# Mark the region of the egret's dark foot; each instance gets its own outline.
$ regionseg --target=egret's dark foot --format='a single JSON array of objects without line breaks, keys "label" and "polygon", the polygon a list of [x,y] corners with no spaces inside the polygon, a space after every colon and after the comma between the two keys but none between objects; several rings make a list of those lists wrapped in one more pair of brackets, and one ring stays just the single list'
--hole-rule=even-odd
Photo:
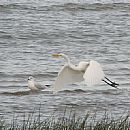
[{"label": "egret's dark foot", "polygon": [[118,84],[114,82],[109,85],[115,88],[116,88],[120,85]]}]

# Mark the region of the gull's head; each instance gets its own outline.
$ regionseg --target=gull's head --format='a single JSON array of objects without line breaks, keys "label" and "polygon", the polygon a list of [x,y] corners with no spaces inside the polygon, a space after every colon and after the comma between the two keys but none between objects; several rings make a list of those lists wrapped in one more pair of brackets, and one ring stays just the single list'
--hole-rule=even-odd
[{"label": "gull's head", "polygon": [[28,79],[28,81],[34,80],[33,76],[29,76]]},{"label": "gull's head", "polygon": [[51,55],[54,56],[52,57],[58,58],[62,56],[64,56],[64,54],[62,53],[56,53]]}]

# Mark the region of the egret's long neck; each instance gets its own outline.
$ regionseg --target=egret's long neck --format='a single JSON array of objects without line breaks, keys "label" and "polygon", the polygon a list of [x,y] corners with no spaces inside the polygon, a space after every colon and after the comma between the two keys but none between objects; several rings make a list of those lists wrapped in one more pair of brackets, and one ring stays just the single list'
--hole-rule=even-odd
[{"label": "egret's long neck", "polygon": [[66,61],[68,65],[72,68],[76,67],[71,63],[70,58],[66,55],[64,55],[66,54],[62,55],[63,57]]},{"label": "egret's long neck", "polygon": [[64,54],[63,56],[62,54],[63,57],[66,61],[68,65],[72,63],[71,62],[68,56]]},{"label": "egret's long neck", "polygon": [[64,54],[62,54],[62,56],[66,61],[69,67],[74,70],[79,71],[80,71],[84,72],[86,69],[87,66],[88,68],[88,64],[89,63],[85,62],[84,63],[82,62],[83,63],[77,66],[73,65],[70,60],[68,56]]}]

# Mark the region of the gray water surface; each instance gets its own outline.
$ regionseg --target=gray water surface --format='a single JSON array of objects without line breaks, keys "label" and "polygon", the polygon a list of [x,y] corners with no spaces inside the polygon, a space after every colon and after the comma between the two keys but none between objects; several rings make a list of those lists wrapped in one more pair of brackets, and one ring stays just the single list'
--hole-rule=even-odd
[{"label": "gray water surface", "polygon": [[[115,115],[122,115],[122,113],[129,112],[130,104],[130,42],[130,4],[129,0],[119,0],[118,2],[114,0],[64,0],[66,1],[58,0],[50,0],[52,1],[44,0],[18,0],[20,1],[12,0],[1,0],[0,5],[0,94],[0,115],[8,119],[12,119],[14,114],[22,115],[27,112],[28,113],[38,109],[41,103],[41,112],[45,118],[55,112],[62,113],[66,107],[71,109],[72,106],[81,115],[90,111],[97,111],[101,115],[106,110]],[[56,52],[61,52],[67,54],[75,65],[80,61],[83,60],[89,61],[91,59],[98,61],[102,66],[106,76],[120,84],[119,90],[113,89],[110,86],[103,84],[91,88],[81,83],[67,87],[65,88],[70,91],[63,91],[55,95],[51,93],[51,87],[46,92],[34,93],[28,92],[27,83],[28,76],[33,75],[36,81],[42,85],[48,84],[52,85],[57,77],[57,74],[64,62],[63,58],[55,59],[50,55]]]}]

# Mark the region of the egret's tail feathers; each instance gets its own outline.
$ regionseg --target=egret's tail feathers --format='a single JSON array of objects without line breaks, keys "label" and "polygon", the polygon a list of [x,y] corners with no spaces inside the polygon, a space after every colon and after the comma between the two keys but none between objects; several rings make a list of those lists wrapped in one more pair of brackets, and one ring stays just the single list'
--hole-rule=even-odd
[{"label": "egret's tail feathers", "polygon": [[112,87],[117,88],[118,88],[119,84],[112,81],[106,77],[104,77],[106,78],[101,81],[103,81]]},{"label": "egret's tail feathers", "polygon": [[86,70],[84,76],[83,76],[87,85],[95,85],[101,83],[101,82],[104,77],[104,73],[99,63],[95,61],[92,60],[91,62],[90,60],[90,64]]}]

